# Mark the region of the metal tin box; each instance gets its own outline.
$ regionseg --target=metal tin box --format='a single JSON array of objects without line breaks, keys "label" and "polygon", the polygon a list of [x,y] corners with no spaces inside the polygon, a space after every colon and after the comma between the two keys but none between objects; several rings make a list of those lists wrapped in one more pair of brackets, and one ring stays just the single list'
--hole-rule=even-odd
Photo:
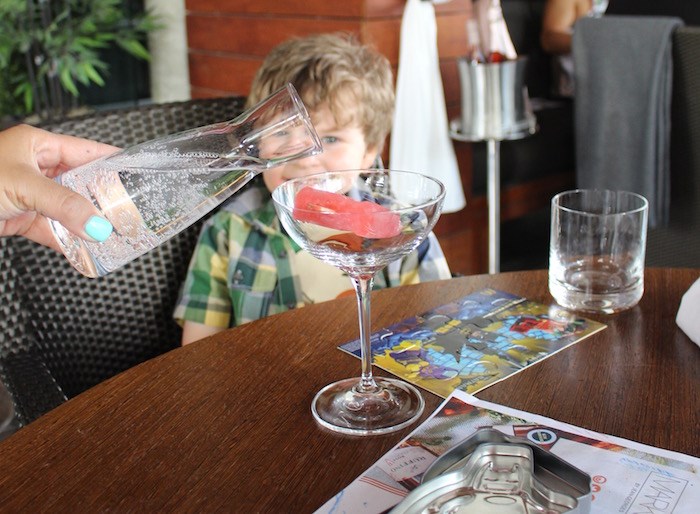
[{"label": "metal tin box", "polygon": [[469,438],[458,444],[437,459],[424,475],[422,483],[391,511],[392,514],[410,514],[467,513],[490,514],[562,513],[589,514],[591,499],[590,476],[574,467],[550,452],[524,439],[508,436],[494,429],[482,429]]}]

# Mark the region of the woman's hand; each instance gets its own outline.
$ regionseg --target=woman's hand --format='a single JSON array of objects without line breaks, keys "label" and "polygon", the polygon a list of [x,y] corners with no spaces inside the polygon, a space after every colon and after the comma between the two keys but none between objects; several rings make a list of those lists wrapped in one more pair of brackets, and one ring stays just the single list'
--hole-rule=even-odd
[{"label": "woman's hand", "polygon": [[59,248],[52,234],[47,218],[58,221],[75,234],[87,240],[103,241],[112,233],[112,225],[100,215],[94,205],[82,196],[60,185],[53,179],[63,172],[114,152],[118,149],[112,146],[84,139],[55,134],[25,125],[20,125],[0,132],[0,236],[19,235],[54,249]]}]

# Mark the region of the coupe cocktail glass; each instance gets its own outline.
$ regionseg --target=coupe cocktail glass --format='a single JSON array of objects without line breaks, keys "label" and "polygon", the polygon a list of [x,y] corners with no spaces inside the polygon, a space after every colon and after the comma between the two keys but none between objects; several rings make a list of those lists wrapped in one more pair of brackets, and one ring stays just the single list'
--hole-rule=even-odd
[{"label": "coupe cocktail glass", "polygon": [[440,214],[445,192],[444,186],[437,180],[417,173],[389,170],[351,170],[326,172],[287,181],[273,191],[273,199],[282,224],[290,236],[303,248],[317,258],[340,269],[349,275],[356,291],[360,332],[362,371],[361,377],[342,380],[324,387],[313,399],[312,412],[318,423],[331,430],[352,435],[364,435],[388,433],[406,427],[420,416],[425,404],[417,388],[400,380],[373,376],[370,340],[370,294],[374,276],[391,262],[401,258],[416,248],[432,229]]},{"label": "coupe cocktail glass", "polygon": [[102,215],[112,223],[115,232],[103,243],[86,241],[71,233],[57,221],[50,221],[53,232],[64,254],[77,270],[89,277],[102,276],[120,267],[159,245],[195,222],[234,193],[261,171],[291,160],[319,153],[323,149],[305,108],[293,86],[289,84],[233,120],[196,128],[133,146],[60,175],[56,180],[92,201]]}]

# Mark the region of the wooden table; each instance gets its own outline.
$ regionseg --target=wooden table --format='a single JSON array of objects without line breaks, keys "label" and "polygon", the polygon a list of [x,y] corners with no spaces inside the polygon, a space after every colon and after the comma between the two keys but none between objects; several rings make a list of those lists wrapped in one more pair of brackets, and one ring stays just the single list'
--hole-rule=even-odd
[{"label": "wooden table", "polygon": [[[360,361],[336,349],[337,345],[357,337],[355,300],[347,298],[274,316],[226,332],[146,362],[78,396],[0,443],[0,511],[132,512],[311,512],[337,493],[414,428],[381,437],[355,438],[323,431],[313,421],[309,408],[314,393],[329,382],[359,373]],[[700,276],[700,269],[649,269],[646,274],[645,295],[637,307],[614,316],[591,316],[609,325],[607,329],[480,393],[478,397],[584,427],[696,456],[700,456],[700,349],[675,326],[675,315],[683,292]],[[376,292],[373,296],[374,328],[385,326],[485,287],[494,287],[549,304],[546,271],[474,276]],[[425,392],[427,406],[424,418],[438,406],[442,399]]]}]

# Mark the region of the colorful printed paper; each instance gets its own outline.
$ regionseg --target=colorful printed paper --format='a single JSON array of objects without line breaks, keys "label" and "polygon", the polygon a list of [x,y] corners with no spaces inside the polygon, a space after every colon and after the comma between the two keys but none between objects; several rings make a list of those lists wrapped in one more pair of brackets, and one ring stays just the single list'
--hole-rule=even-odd
[{"label": "colorful printed paper", "polygon": [[[373,364],[407,381],[443,397],[448,397],[456,388],[473,394],[603,329],[606,325],[578,316],[555,305],[543,305],[512,294],[491,289],[486,289],[378,331],[371,335]],[[340,346],[341,350],[360,357],[360,342],[356,340]]]}]

